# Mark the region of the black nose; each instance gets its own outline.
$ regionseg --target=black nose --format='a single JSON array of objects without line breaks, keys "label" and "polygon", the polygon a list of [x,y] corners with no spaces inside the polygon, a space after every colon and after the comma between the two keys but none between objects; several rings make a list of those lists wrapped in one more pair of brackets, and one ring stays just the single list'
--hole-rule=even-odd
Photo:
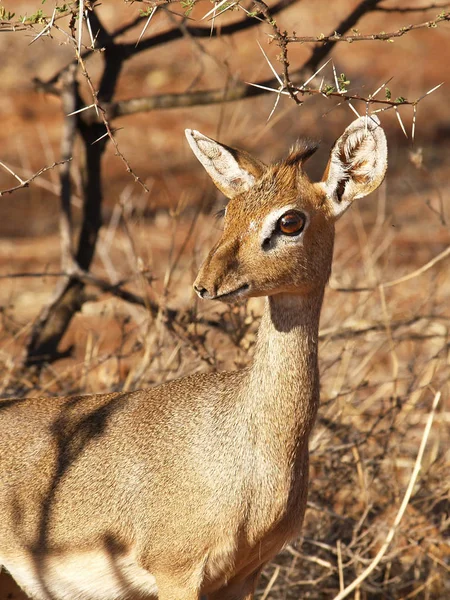
[{"label": "black nose", "polygon": [[194,285],[194,289],[198,295],[202,298],[207,294],[207,292],[206,288],[200,286]]}]

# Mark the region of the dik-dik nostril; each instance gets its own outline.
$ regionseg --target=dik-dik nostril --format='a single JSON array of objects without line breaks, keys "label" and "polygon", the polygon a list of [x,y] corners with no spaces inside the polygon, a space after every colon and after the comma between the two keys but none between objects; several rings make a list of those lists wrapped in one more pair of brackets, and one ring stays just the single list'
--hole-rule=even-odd
[{"label": "dik-dik nostril", "polygon": [[207,289],[201,286],[198,286],[194,284],[194,289],[198,295],[202,298],[207,294]]}]

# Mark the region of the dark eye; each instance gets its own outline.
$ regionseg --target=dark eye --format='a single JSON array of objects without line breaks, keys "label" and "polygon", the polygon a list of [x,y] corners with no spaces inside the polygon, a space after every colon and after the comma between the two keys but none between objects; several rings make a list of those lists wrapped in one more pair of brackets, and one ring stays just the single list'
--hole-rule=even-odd
[{"label": "dark eye", "polygon": [[302,212],[296,211],[289,211],[284,214],[278,221],[278,230],[285,235],[293,236],[300,234],[303,230],[306,224],[306,216]]}]

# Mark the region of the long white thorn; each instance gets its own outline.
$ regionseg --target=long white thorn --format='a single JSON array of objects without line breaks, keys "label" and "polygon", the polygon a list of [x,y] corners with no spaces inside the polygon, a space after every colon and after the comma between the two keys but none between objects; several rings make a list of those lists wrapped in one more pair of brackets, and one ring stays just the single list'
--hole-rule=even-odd
[{"label": "long white thorn", "polygon": [[421,101],[421,100],[435,91],[441,87],[444,83],[445,82],[442,82],[427,92],[419,98],[416,102],[417,103]]},{"label": "long white thorn", "polygon": [[340,94],[341,92],[339,84],[335,67],[334,62],[332,62],[333,76],[334,74],[335,83],[337,92]]},{"label": "long white thorn", "polygon": [[0,166],[1,166],[6,170],[13,176],[22,184],[26,183],[13,171],[4,163],[0,161]]},{"label": "long white thorn", "polygon": [[46,33],[51,30],[52,26],[53,26],[56,13],[56,8],[55,8],[52,15],[51,19],[49,22],[37,36],[31,41],[29,45],[33,44],[34,42]]},{"label": "long white thorn", "polygon": [[94,107],[96,108],[96,104],[92,103],[94,104],[89,105],[77,110],[70,113],[65,116],[71,116],[82,112]]},{"label": "long white thorn", "polygon": [[403,122],[396,106],[394,106],[395,113],[396,115],[402,130],[406,138],[408,139],[408,136],[404,126]]},{"label": "long white thorn", "polygon": [[95,144],[104,138],[110,135],[108,131],[107,132],[99,137],[90,144],[93,145]]},{"label": "long white thorn", "polygon": [[258,42],[257,42],[260,48],[260,49],[264,56],[271,70],[280,84],[281,85],[283,86],[284,85],[281,79],[273,66],[268,58],[261,45],[258,40]]},{"label": "long white thorn", "polygon": [[203,20],[210,16],[211,14],[216,13],[214,12],[229,0],[220,0],[220,2],[216,2],[213,8],[200,19],[201,20]]},{"label": "long white thorn", "polygon": [[137,47],[140,42],[140,41],[145,33],[146,30],[158,7],[156,5],[152,10],[137,41],[135,47]]},{"label": "long white thorn", "polygon": [[233,2],[228,6],[218,13],[217,12],[213,18],[216,18],[226,12],[232,8],[237,4],[239,0]]},{"label": "long white thorn", "polygon": [[[299,89],[304,89],[306,85],[312,81],[331,61],[333,59],[330,59],[324,63],[319,69],[302,84]],[[321,86],[322,88],[323,82],[323,78],[322,81]]]},{"label": "long white thorn", "polygon": [[248,85],[261,89],[279,94],[286,95],[290,96],[289,92],[282,90],[281,91],[276,89],[261,85],[249,82],[244,82]]},{"label": "long white thorn", "polygon": [[86,10],[85,13],[85,17],[91,42],[91,48],[94,48],[95,44],[95,41],[93,35],[89,17],[88,12],[88,10]]},{"label": "long white thorn", "polygon": [[358,118],[361,117],[361,116],[356,109],[352,104],[351,102],[348,102],[348,105],[349,107],[354,113]]},{"label": "long white thorn", "polygon": [[413,109],[412,128],[411,133],[412,143],[414,143],[415,137],[416,120],[417,114],[417,104],[414,104]]},{"label": "long white thorn", "polygon": [[277,96],[276,100],[272,109],[267,119],[266,123],[268,123],[276,109],[280,99],[281,95],[281,90],[280,90]]},{"label": "long white thorn", "polygon": [[212,37],[214,28],[214,24],[216,15],[217,2],[215,2],[214,6],[214,10],[211,21],[210,37]]},{"label": "long white thorn", "polygon": [[29,44],[30,45],[32,44],[42,36],[49,30],[49,24],[47,24],[41,31],[41,32],[37,34]]},{"label": "long white thorn", "polygon": [[369,96],[372,98],[374,98],[382,89],[386,87],[386,86],[393,78],[394,77],[390,77],[385,83],[381,84],[377,90],[372,94]]}]

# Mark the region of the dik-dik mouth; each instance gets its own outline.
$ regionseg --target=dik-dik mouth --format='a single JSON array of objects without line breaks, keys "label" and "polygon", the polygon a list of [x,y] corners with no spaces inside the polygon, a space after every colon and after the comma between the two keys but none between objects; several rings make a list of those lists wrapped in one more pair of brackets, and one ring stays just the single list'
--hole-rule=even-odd
[{"label": "dik-dik mouth", "polygon": [[209,299],[215,300],[228,301],[240,298],[246,296],[246,292],[250,289],[250,285],[246,283],[232,291],[224,293],[212,297]]}]

